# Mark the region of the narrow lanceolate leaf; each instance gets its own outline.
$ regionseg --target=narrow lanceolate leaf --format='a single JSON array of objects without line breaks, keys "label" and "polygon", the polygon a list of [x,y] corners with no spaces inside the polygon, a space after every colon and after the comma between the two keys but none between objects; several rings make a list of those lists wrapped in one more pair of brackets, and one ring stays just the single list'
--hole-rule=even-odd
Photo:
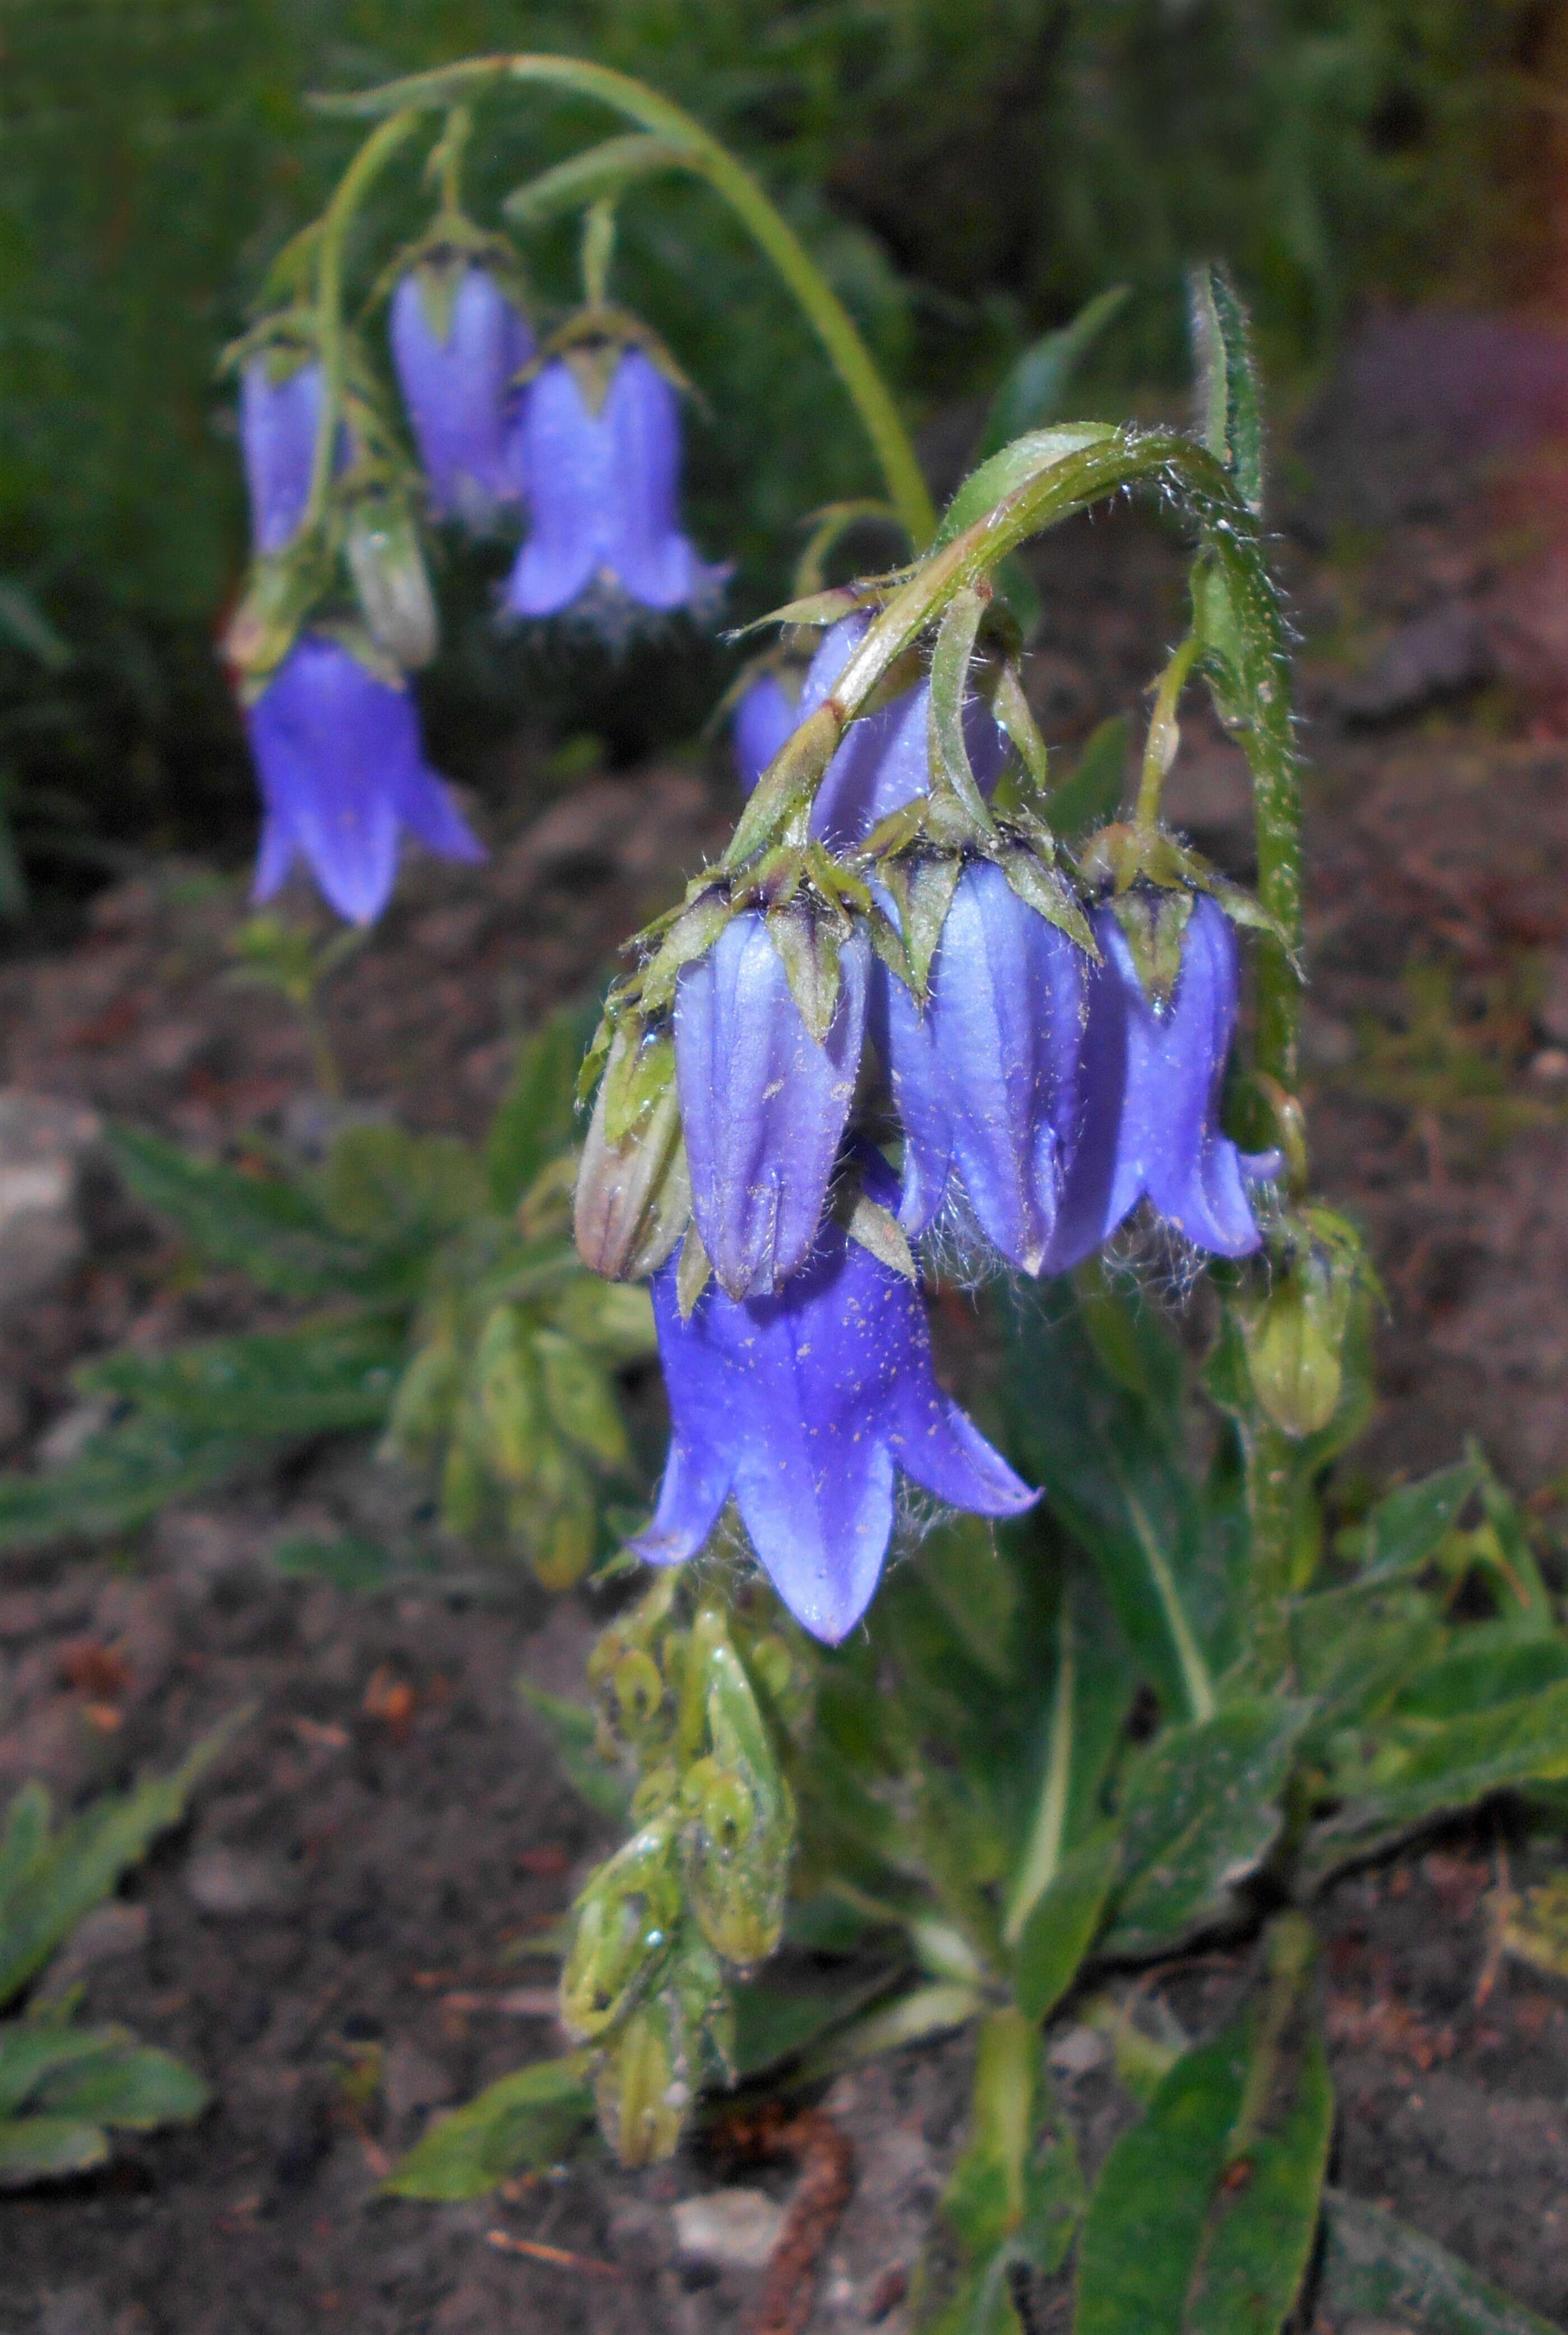
[{"label": "narrow lanceolate leaf", "polygon": [[227,1744],[247,1714],[240,1712],[214,1729],[171,1775],[146,1779],[128,1794],[105,1796],[64,1826],[18,1870],[0,1908],[0,2005],[6,2001],[34,1975],[83,1914],[111,1893],[123,1874],[141,1859],[154,1837],[180,1820],[196,1780]]},{"label": "narrow lanceolate leaf", "polygon": [[104,2162],[110,2150],[107,2136],[102,2128],[88,2122],[65,2117],[26,2116],[0,2121],[0,2188],[22,2186],[39,2180],[81,2172]]},{"label": "narrow lanceolate leaf", "polygon": [[1064,1862],[1034,1904],[1019,1937],[1013,1957],[1013,1990],[1020,2010],[1030,2019],[1040,2022],[1049,2017],[1073,1982],[1095,1939],[1118,1870],[1122,1847],[1118,1826],[1108,1823],[1089,1836]]},{"label": "narrow lanceolate leaf", "polygon": [[1419,2329],[1423,2335],[1555,2335],[1551,2324],[1506,2295],[1428,2237],[1400,2224],[1379,2206],[1331,2188],[1323,2200],[1326,2233],[1319,2301],[1323,2316],[1334,2324]]},{"label": "narrow lanceolate leaf", "polygon": [[1042,796],[1049,788],[1049,752],[1028,700],[1017,665],[1011,659],[1004,664],[991,701],[993,716],[1019,754],[1036,791]]},{"label": "narrow lanceolate leaf", "polygon": [[369,1272],[373,1260],[364,1245],[338,1235],[305,1196],[282,1178],[250,1175],[226,1166],[197,1159],[155,1135],[126,1127],[111,1126],[106,1137],[117,1165],[137,1199],[172,1220],[200,1255],[217,1264],[237,1266],[261,1285],[300,1295],[355,1284]]},{"label": "narrow lanceolate leaf", "polygon": [[943,617],[932,659],[928,702],[928,749],[933,790],[944,786],[955,796],[980,833],[991,832],[993,823],[975,780],[963,732],[963,712],[969,688],[970,666],[987,601],[978,590],[965,589],[954,596]]},{"label": "narrow lanceolate leaf", "polygon": [[1040,337],[1016,360],[995,393],[976,449],[976,459],[983,461],[1021,434],[1050,422],[1060,409],[1064,391],[1083,358],[1128,298],[1128,287],[1117,285],[1092,297],[1069,324]]},{"label": "narrow lanceolate leaf", "polygon": [[765,920],[769,935],[784,966],[792,998],[811,1036],[821,1045],[830,1029],[838,1000],[840,975],[840,934],[832,919],[799,904],[768,911]]},{"label": "narrow lanceolate leaf", "polygon": [[1075,2335],[1278,2335],[1294,2301],[1311,2253],[1330,2137],[1333,2103],[1323,2049],[1310,2015],[1312,1934],[1299,1916],[1285,1916],[1271,1933],[1269,1976],[1263,1991],[1212,2042],[1185,2054],[1161,2083],[1142,2122],[1117,2141],[1105,2163],[1089,2207],[1080,2252]]},{"label": "narrow lanceolate leaf", "polygon": [[380,1425],[388,1414],[403,1354],[402,1339],[379,1324],[338,1325],[318,1323],[297,1330],[256,1332],[196,1343],[160,1356],[126,1349],[84,1367],[78,1381],[87,1392],[107,1394],[194,1431],[256,1439],[306,1436]]},{"label": "narrow lanceolate leaf", "polygon": [[1205,441],[1234,483],[1248,509],[1260,514],[1263,507],[1263,436],[1260,392],[1247,316],[1226,270],[1212,263],[1194,270],[1189,281]]},{"label": "narrow lanceolate leaf", "polygon": [[1469,1458],[1419,1482],[1399,1487],[1376,1505],[1368,1519],[1359,1579],[1367,1584],[1420,1569],[1433,1555],[1486,1471],[1478,1458]]},{"label": "narrow lanceolate leaf", "polygon": [[552,1158],[569,1145],[573,1137],[574,1088],[578,1065],[597,1016],[566,1008],[549,1016],[519,1049],[509,1090],[491,1122],[485,1139],[483,1163],[492,1201],[501,1211],[512,1211]]},{"label": "narrow lanceolate leaf", "polygon": [[1234,1885],[1262,1865],[1282,1824],[1281,1800],[1295,1742],[1311,1715],[1310,1706],[1275,1700],[1235,1703],[1206,1722],[1164,1729],[1130,1768],[1120,1806],[1123,1882],[1115,1899],[1105,1946],[1116,1953],[1159,1952],[1227,1912]]},{"label": "narrow lanceolate leaf", "polygon": [[1332,1817],[1313,1830],[1302,1870],[1314,1881],[1342,1863],[1446,1811],[1462,1809],[1490,1794],[1534,1781],[1568,1778],[1568,1684],[1567,1681],[1435,1725],[1423,1719],[1382,1722],[1366,1742],[1364,1766],[1342,1768],[1332,1781],[1345,1805]]},{"label": "narrow lanceolate leaf", "polygon": [[484,2195],[511,2173],[545,2167],[568,2153],[585,2135],[595,2113],[585,2052],[536,2063],[496,2082],[462,2107],[438,2119],[402,2160],[385,2185],[392,2195],[442,2202],[458,2202]]},{"label": "narrow lanceolate leaf", "polygon": [[249,1439],[186,1427],[164,1418],[132,1419],[93,1438],[77,1460],[54,1471],[0,1473],[0,1551],[40,1547],[59,1540],[100,1538],[136,1528],[173,1499],[234,1475],[256,1451]]},{"label": "narrow lanceolate leaf", "polygon": [[925,997],[932,965],[963,865],[957,854],[936,855],[921,854],[887,862],[884,872],[889,889],[894,895],[900,911],[903,942],[906,954],[909,984],[917,999]]}]

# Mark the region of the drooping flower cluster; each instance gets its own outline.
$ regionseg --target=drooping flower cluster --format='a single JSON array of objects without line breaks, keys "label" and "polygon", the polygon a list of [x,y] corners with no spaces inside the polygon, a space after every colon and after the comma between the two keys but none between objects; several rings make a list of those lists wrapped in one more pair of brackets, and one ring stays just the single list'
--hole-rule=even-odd
[{"label": "drooping flower cluster", "polygon": [[[1219,1124],[1220,1090],[1238,1009],[1239,965],[1232,922],[1191,858],[1147,849],[1121,889],[1082,902],[1055,865],[1049,835],[1026,807],[989,809],[1020,727],[1016,700],[933,704],[936,681],[915,669],[825,753],[808,811],[740,879],[700,880],[627,992],[578,1185],[579,1239],[601,1270],[650,1272],[673,1433],[655,1517],[634,1547],[654,1564],[694,1556],[731,1501],[777,1589],[808,1630],[837,1642],[865,1611],[890,1542],[897,1475],[954,1505],[996,1517],[1019,1512],[1033,1497],[935,1385],[911,1241],[946,1224],[1031,1275],[1064,1271],[1101,1247],[1141,1205],[1192,1246],[1238,1257],[1260,1243],[1249,1185],[1276,1163],[1242,1154]],[[857,608],[831,625],[802,678],[767,665],[736,704],[732,734],[742,786],[777,785],[866,635],[870,617]],[[1153,925],[1164,937],[1158,978],[1143,935]]]},{"label": "drooping flower cluster", "polygon": [[728,569],[704,563],[679,525],[680,424],[673,368],[648,334],[617,312],[594,308],[556,338],[539,360],[511,270],[497,241],[447,214],[408,258],[392,293],[388,328],[392,363],[422,473],[409,470],[365,368],[352,351],[335,391],[333,459],[324,466],[321,439],[329,383],[308,310],[268,321],[242,345],[239,420],[256,568],[227,639],[239,674],[266,812],[256,896],[267,898],[300,857],[339,913],[368,922],[386,905],[404,831],[441,855],[472,859],[480,848],[423,757],[406,675],[435,654],[438,624],[419,541],[419,513],[482,534],[520,511],[527,529],[500,603],[504,615],[539,618],[576,609],[614,636],[637,611],[702,610],[715,601]]}]

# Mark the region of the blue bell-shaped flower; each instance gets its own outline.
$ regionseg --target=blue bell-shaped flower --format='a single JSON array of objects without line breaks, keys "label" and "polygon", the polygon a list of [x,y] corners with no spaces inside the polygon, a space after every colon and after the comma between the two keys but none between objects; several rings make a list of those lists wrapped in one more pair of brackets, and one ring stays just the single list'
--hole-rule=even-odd
[{"label": "blue bell-shaped flower", "polygon": [[453,805],[442,781],[424,762],[415,705],[407,688],[382,677],[339,641],[309,631],[299,638],[245,714],[264,799],[264,822],[254,891],[264,901],[279,890],[296,856],[306,859],[325,898],[347,920],[367,924],[378,916],[391,894],[403,828],[440,856],[470,862],[484,857],[483,849]]},{"label": "blue bell-shaped flower", "polygon": [[871,1027],[905,1136],[899,1220],[913,1237],[926,1229],[944,1200],[963,1193],[982,1232],[1010,1263],[1031,1274],[1040,1272],[1055,1226],[1063,1178],[1077,1135],[1079,1071],[1090,961],[1081,948],[1016,895],[998,866],[974,859],[961,869],[932,964],[924,1009],[878,960],[873,971]]},{"label": "blue bell-shaped flower", "polygon": [[1195,896],[1181,940],[1179,971],[1169,1000],[1157,1010],[1146,994],[1128,939],[1113,910],[1102,906],[1090,918],[1103,961],[1090,970],[1081,1069],[1082,1118],[1045,1269],[1066,1270],[1099,1247],[1146,1196],[1158,1216],[1197,1248],[1235,1258],[1261,1245],[1247,1186],[1278,1172],[1277,1155],[1244,1155],[1219,1127],[1220,1090],[1238,1009],[1238,954],[1234,926],[1214,899]]},{"label": "blue bell-shaped flower", "polygon": [[617,600],[660,611],[700,608],[714,600],[728,570],[704,564],[677,522],[680,431],[677,392],[642,350],[627,346],[617,355],[601,403],[593,403],[571,359],[561,355],[547,362],[526,391],[515,439],[514,458],[531,526],[506,587],[505,606],[519,617],[556,615],[593,593],[612,606]]},{"label": "blue bell-shaped flower", "polygon": [[239,421],[241,446],[249,499],[253,544],[257,552],[268,554],[281,551],[297,532],[308,502],[323,391],[322,368],[313,357],[283,371],[285,361],[276,351],[262,351],[248,358],[241,370]]},{"label": "blue bell-shaped flower", "polygon": [[488,266],[456,257],[419,265],[399,281],[391,303],[390,336],[396,373],[428,483],[428,509],[436,519],[456,518],[475,533],[491,528],[502,509],[521,500],[510,445],[518,401],[514,377],[533,354],[534,339],[527,320]]},{"label": "blue bell-shaped flower", "polygon": [[823,1039],[813,1036],[791,990],[785,966],[761,912],[748,909],[734,916],[705,954],[682,970],[676,990],[673,1021],[676,1079],[696,1226],[721,1286],[733,1298],[769,1293],[802,1264],[813,1247],[857,1079],[863,1041],[870,947],[862,929],[852,931],[839,949],[837,998]]},{"label": "blue bell-shaped flower", "polygon": [[[650,1564],[679,1564],[700,1552],[731,1496],[774,1589],[806,1629],[830,1644],[843,1640],[874,1594],[892,1532],[898,1473],[952,1506],[993,1517],[1019,1514],[1037,1497],[934,1381],[925,1313],[916,1289],[830,1223],[808,1263],[771,1297],[737,1303],[711,1286],[682,1321],[673,1261],[653,1281],[653,1300],[672,1418],[672,1441],[653,1519],[630,1549]],[[866,1168],[873,1197],[891,1198],[891,1179]]]}]

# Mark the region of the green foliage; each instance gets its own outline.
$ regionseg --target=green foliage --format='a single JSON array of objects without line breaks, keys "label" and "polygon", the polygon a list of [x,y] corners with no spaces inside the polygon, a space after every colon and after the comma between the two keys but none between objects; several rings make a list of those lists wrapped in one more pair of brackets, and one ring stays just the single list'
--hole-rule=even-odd
[{"label": "green foliage", "polygon": [[1095,2187],[1080,2247],[1075,2335],[1279,2335],[1292,2308],[1312,2243],[1331,2127],[1332,2098],[1323,2047],[1308,2014],[1312,1935],[1300,1917],[1286,1916],[1273,1927],[1266,1987],[1212,2041],[1183,2056],[1156,2092],[1145,2117],[1112,2146]]},{"label": "green foliage", "polygon": [[1416,2325],[1427,2335],[1552,2335],[1548,2323],[1510,2299],[1429,2238],[1404,2226],[1378,2205],[1331,2189],[1327,2193],[1321,2301],[1323,2311],[1336,2319]]},{"label": "green foliage", "polygon": [[[568,1011],[548,1021],[519,1054],[516,1080],[479,1154],[450,1136],[415,1137],[391,1122],[350,1122],[320,1166],[242,1167],[195,1158],[156,1136],[121,1127],[110,1133],[114,1157],[133,1194],[172,1223],[202,1261],[242,1271],[260,1288],[316,1307],[288,1328],[208,1340],[159,1355],[126,1348],[82,1367],[76,1384],[111,1414],[75,1459],[52,1472],[0,1475],[0,1550],[133,1530],[170,1499],[229,1477],[283,1446],[328,1435],[381,1431],[440,1481],[443,1522],[455,1533],[501,1541],[554,1587],[575,1581],[606,1543],[605,1497],[638,1485],[618,1400],[616,1372],[652,1352],[652,1315],[644,1291],[606,1285],[582,1269],[570,1239],[572,1090],[585,1017]],[[363,1555],[347,1561],[355,1581],[371,1586]],[[406,1575],[388,1558],[378,1580]]]},{"label": "green foliage", "polygon": [[580,2052],[533,2064],[494,2083],[464,2106],[436,2119],[400,2163],[385,2185],[391,2195],[452,2204],[485,2195],[510,2175],[549,2165],[572,2151],[586,2135],[594,2113],[593,2093],[586,2075],[587,2055]]},{"label": "green foliage", "polygon": [[[162,2051],[138,2045],[124,2028],[83,2029],[76,2025],[74,2000],[41,1999],[0,2024],[0,2188],[85,2169],[106,2160],[111,2132],[191,2121],[202,2112],[209,2095],[199,2078]],[[128,1794],[106,1796],[57,1828],[46,1788],[31,1781],[12,1800],[0,1837],[0,2005],[10,2004],[38,1974],[84,1914],[111,1894],[123,1875],[140,1861],[158,1835],[181,1820],[196,1781],[230,1739],[243,1714],[213,1731],[169,1777],[146,1779]]]}]

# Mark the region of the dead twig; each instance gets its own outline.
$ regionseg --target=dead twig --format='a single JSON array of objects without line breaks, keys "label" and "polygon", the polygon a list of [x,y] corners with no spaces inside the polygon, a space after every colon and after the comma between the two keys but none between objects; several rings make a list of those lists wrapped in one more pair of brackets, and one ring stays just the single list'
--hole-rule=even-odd
[{"label": "dead twig", "polygon": [[738,2115],[725,2120],[722,2139],[740,2156],[759,2159],[785,2156],[797,2158],[801,2174],[766,2270],[762,2296],[748,2335],[803,2335],[811,2313],[818,2268],[853,2189],[853,2151],[846,2136],[822,2110],[808,2108],[789,2116],[775,2103],[752,2115]]}]

